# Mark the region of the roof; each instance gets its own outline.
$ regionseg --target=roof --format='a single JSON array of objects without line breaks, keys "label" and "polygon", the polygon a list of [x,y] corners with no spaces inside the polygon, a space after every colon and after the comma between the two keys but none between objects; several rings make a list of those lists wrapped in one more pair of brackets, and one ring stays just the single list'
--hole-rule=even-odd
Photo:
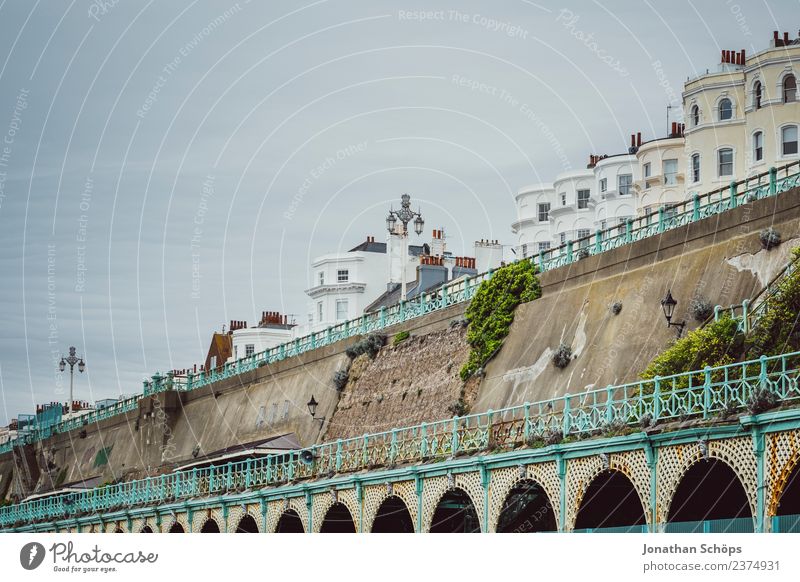
[{"label": "roof", "polygon": [[174,471],[222,462],[230,462],[244,458],[273,454],[302,448],[299,441],[294,433],[287,433],[268,437],[223,448],[199,457],[174,469]]},{"label": "roof", "polygon": [[361,251],[365,252],[386,253],[387,251],[387,244],[384,242],[376,242],[372,240],[367,240],[354,247],[347,252],[354,252]]}]

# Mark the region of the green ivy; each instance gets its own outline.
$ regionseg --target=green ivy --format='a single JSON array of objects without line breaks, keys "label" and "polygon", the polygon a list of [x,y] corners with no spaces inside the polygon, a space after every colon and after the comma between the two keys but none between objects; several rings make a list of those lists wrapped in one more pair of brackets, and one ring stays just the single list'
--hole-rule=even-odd
[{"label": "green ivy", "polygon": [[397,345],[401,343],[410,337],[410,333],[407,331],[400,331],[394,336],[393,341],[393,345]]},{"label": "green ivy", "polygon": [[520,304],[534,300],[541,296],[541,290],[535,266],[528,260],[522,260],[495,271],[490,279],[483,281],[475,294],[466,311],[466,318],[469,324],[467,335],[467,341],[471,348],[468,359],[460,371],[461,380],[466,380],[482,367],[500,348],[513,320],[515,308]]},{"label": "green ivy", "polygon": [[657,376],[668,376],[695,370],[701,370],[707,366],[713,367],[725,365],[737,361],[743,353],[744,337],[737,329],[737,323],[730,315],[726,315],[704,327],[688,332],[686,336],[677,340],[663,352],[654,358],[641,375],[642,379],[651,379]]}]

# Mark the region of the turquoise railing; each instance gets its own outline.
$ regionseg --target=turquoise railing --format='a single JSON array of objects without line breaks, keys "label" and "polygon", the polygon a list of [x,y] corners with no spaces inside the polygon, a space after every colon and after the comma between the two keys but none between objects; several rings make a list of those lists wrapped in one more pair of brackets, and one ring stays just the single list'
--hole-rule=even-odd
[{"label": "turquoise railing", "polygon": [[[542,272],[568,265],[588,256],[602,253],[636,241],[716,215],[750,202],[782,193],[800,185],[800,160],[738,182],[733,182],[727,187],[702,195],[694,195],[690,201],[661,207],[657,212],[629,221],[625,225],[597,231],[590,237],[567,243],[529,258]],[[145,386],[144,395],[175,389],[185,391],[193,390],[342,340],[376,331],[470,300],[481,283],[492,276],[492,270],[474,277],[461,279],[407,301],[359,317],[226,364],[216,369],[188,374],[185,381],[178,385],[170,375],[164,376],[157,374]],[[13,447],[47,437],[35,432],[0,445],[0,453],[9,451]],[[137,402],[134,397],[121,407],[114,407],[110,413],[117,414],[135,408]],[[100,419],[85,419],[81,416],[81,425]],[[102,418],[112,415],[107,412]],[[59,427],[59,431],[70,429]]]},{"label": "turquoise railing", "polygon": [[767,285],[758,295],[751,300],[746,300],[741,303],[725,308],[719,305],[714,308],[713,321],[718,321],[721,317],[728,315],[736,321],[738,330],[744,333],[749,333],[758,323],[771,299],[777,293],[784,278],[794,273],[800,260],[797,258],[788,263]]},{"label": "turquoise railing", "polygon": [[681,522],[669,522],[661,525],[661,530],[665,533],[754,533],[754,519],[750,517],[744,517],[742,518],[735,518]]},{"label": "turquoise railing", "polygon": [[800,533],[800,515],[780,515],[771,517],[771,531],[775,533]]},{"label": "turquoise railing", "polygon": [[756,391],[769,390],[783,403],[800,399],[799,371],[800,351],[786,354],[631,383],[517,406],[325,443],[279,455],[184,471],[112,485],[84,492],[61,494],[0,508],[0,527],[20,522],[48,520],[80,513],[102,511],[139,505],[157,504],[201,496],[223,494],[259,487],[278,485],[297,480],[371,469],[375,467],[448,458],[461,454],[515,447],[521,445],[542,446],[553,432],[562,437],[597,434],[620,425],[647,425],[658,421],[696,417],[708,418],[718,413],[744,409]]}]

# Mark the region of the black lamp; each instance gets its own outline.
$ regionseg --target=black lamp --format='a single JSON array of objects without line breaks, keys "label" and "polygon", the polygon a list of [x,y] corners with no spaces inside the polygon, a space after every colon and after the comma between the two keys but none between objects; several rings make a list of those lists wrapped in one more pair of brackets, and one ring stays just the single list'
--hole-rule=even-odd
[{"label": "black lamp", "polygon": [[307,405],[309,412],[313,419],[324,425],[325,417],[317,418],[316,415],[317,408],[319,403],[317,402],[312,394],[311,398]]},{"label": "black lamp", "polygon": [[686,324],[686,321],[676,322],[672,322],[672,319],[677,302],[671,295],[671,290],[668,290],[667,295],[661,300],[661,304],[665,317],[667,321],[668,327],[677,327],[677,336],[679,339]]}]

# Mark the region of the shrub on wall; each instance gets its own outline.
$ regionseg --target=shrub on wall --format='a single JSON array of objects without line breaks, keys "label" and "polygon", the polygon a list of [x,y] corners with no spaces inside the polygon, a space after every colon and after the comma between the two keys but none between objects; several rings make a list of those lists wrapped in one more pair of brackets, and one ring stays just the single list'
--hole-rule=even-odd
[{"label": "shrub on wall", "polygon": [[513,320],[515,309],[519,304],[534,300],[541,296],[541,289],[534,265],[528,260],[522,260],[495,271],[490,279],[481,283],[466,311],[466,318],[468,322],[467,341],[471,348],[468,359],[460,371],[461,380],[466,380],[482,367],[500,348]]},{"label": "shrub on wall", "polygon": [[735,362],[743,354],[743,335],[737,331],[737,322],[727,314],[718,320],[704,327],[691,331],[684,337],[676,341],[668,348],[653,359],[641,376],[645,379],[651,379],[657,376],[667,376],[695,370],[702,370],[705,366],[715,367]]},{"label": "shrub on wall", "polygon": [[407,331],[400,331],[394,336],[393,341],[393,345],[397,345],[401,343],[410,337],[410,333]]},{"label": "shrub on wall", "polygon": [[353,359],[364,353],[368,354],[370,358],[374,358],[386,341],[386,336],[379,334],[370,334],[346,349],[346,353],[349,358]]}]

